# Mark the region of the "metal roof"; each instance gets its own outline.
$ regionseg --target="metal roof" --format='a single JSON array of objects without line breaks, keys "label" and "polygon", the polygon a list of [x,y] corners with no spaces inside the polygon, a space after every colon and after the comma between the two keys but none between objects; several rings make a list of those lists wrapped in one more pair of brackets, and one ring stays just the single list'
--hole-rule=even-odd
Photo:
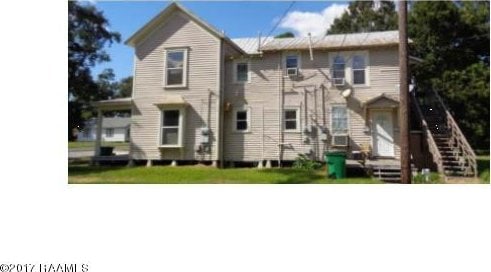
[{"label": "metal roof", "polygon": [[[248,54],[258,54],[259,52],[257,51],[258,47],[259,40],[257,36],[253,38],[242,38],[232,39],[232,41]],[[264,45],[269,42],[270,42],[275,38],[271,37],[262,37],[261,40],[261,44]]]},{"label": "metal roof", "polygon": [[[351,34],[341,34],[321,36],[312,36],[312,48],[317,49],[352,48],[357,48],[373,46],[396,45],[399,43],[399,38],[398,31],[384,31],[380,32],[355,33]],[[309,49],[309,37],[285,38],[275,39],[271,37],[267,37],[262,43],[261,50],[264,51],[287,50],[305,50]],[[257,54],[258,37],[254,38],[247,38],[233,39],[231,40],[246,52],[250,54]]]}]

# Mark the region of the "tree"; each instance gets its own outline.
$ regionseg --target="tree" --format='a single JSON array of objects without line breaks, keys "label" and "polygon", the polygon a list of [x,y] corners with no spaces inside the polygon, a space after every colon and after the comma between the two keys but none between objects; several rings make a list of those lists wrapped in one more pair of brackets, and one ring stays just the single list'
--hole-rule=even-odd
[{"label": "tree", "polygon": [[421,90],[431,88],[437,90],[449,107],[459,125],[473,147],[489,149],[489,2],[476,2],[472,1],[454,2],[449,1],[435,2],[418,1],[413,3],[408,21],[408,29],[409,35],[413,42],[410,46],[411,55],[420,57],[423,61],[412,66],[411,72]]},{"label": "tree", "polygon": [[397,12],[395,10],[395,4],[391,1],[379,1],[377,6],[373,1],[364,1],[358,0],[350,3],[348,7],[348,10],[343,13],[340,18],[336,18],[326,34],[343,34],[348,33],[371,32],[375,31],[398,30]]},{"label": "tree", "polygon": [[490,99],[489,92],[490,71],[489,66],[481,62],[473,64],[462,70],[445,71],[440,78],[435,79],[434,84],[440,92],[445,94],[446,103],[452,112],[454,119],[456,119],[468,140],[474,148],[489,149],[489,131],[490,127],[489,122],[489,103]]},{"label": "tree", "polygon": [[68,134],[69,140],[72,140],[72,129],[79,126],[82,121],[82,112],[89,109],[91,101],[107,98],[107,93],[103,90],[99,89],[99,85],[93,80],[90,70],[95,64],[110,61],[110,57],[104,49],[105,46],[114,42],[120,42],[120,37],[119,33],[110,31],[108,22],[101,11],[98,11],[93,5],[87,4],[83,4],[73,1],[69,1],[68,6],[68,96],[69,100],[68,107],[69,120],[68,127]]},{"label": "tree", "polygon": [[288,31],[289,32],[286,32],[279,34],[274,37],[275,39],[286,38],[293,38],[296,36],[293,33]]},{"label": "tree", "polygon": [[118,89],[116,96],[121,98],[124,97],[131,97],[132,93],[133,83],[133,76],[129,76],[124,78],[119,81],[117,89]]}]

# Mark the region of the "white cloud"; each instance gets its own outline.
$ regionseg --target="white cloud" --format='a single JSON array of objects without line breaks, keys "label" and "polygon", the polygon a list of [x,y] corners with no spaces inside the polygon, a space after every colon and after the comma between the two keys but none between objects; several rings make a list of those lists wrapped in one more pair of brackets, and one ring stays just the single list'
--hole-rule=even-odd
[{"label": "white cloud", "polygon": [[309,32],[314,36],[323,35],[329,29],[335,18],[339,17],[347,9],[348,5],[344,4],[332,4],[320,12],[309,12],[293,11],[288,13],[280,24],[280,27],[294,31],[296,35],[301,36],[307,36]]}]

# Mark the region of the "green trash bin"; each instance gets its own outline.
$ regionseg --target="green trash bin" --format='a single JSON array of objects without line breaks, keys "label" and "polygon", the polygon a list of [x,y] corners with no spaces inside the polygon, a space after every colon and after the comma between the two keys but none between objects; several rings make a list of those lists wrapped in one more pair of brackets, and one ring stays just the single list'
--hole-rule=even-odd
[{"label": "green trash bin", "polygon": [[114,153],[113,152],[114,147],[108,146],[101,146],[100,149],[100,154],[98,155],[103,156],[110,156]]},{"label": "green trash bin", "polygon": [[336,179],[345,178],[346,176],[346,152],[333,151],[331,152],[326,152],[325,156],[325,160],[327,165],[327,177],[335,177]]}]

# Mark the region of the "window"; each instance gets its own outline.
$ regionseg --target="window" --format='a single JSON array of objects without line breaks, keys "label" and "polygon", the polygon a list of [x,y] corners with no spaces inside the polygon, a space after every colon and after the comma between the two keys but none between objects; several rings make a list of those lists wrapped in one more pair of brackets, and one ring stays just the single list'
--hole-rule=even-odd
[{"label": "window", "polygon": [[285,109],[284,112],[284,130],[289,131],[298,131],[299,129],[299,117],[298,110],[296,109]]},{"label": "window", "polygon": [[332,71],[333,75],[333,81],[334,85],[344,85],[345,73],[345,61],[343,56],[339,55],[338,55],[334,58]]},{"label": "window", "polygon": [[242,132],[247,132],[249,131],[250,123],[250,114],[248,109],[240,109],[235,111],[235,131]]},{"label": "window", "polygon": [[166,50],[165,76],[165,86],[170,87],[186,87],[187,65],[187,49],[174,49],[172,50]]},{"label": "window", "polygon": [[113,137],[114,133],[114,132],[113,128],[106,128],[105,131],[106,137]]},{"label": "window", "polygon": [[177,109],[173,109],[171,110],[163,110],[162,113],[161,139],[161,146],[181,146],[181,130],[182,120],[181,111]]},{"label": "window", "polygon": [[332,133],[333,135],[340,134],[347,134],[348,132],[348,121],[347,108],[344,106],[334,106],[332,107],[331,118],[331,127]]},{"label": "window", "polygon": [[236,66],[236,82],[248,82],[249,80],[249,66],[247,62],[243,62],[241,63],[237,63]]},{"label": "window", "polygon": [[286,70],[287,75],[296,75],[298,74],[299,64],[299,60],[297,55],[288,55],[285,60]]},{"label": "window", "polygon": [[363,56],[359,55],[355,55],[353,58],[352,70],[353,72],[353,84],[364,84],[366,83],[365,74],[366,65],[365,64],[365,59]]}]

